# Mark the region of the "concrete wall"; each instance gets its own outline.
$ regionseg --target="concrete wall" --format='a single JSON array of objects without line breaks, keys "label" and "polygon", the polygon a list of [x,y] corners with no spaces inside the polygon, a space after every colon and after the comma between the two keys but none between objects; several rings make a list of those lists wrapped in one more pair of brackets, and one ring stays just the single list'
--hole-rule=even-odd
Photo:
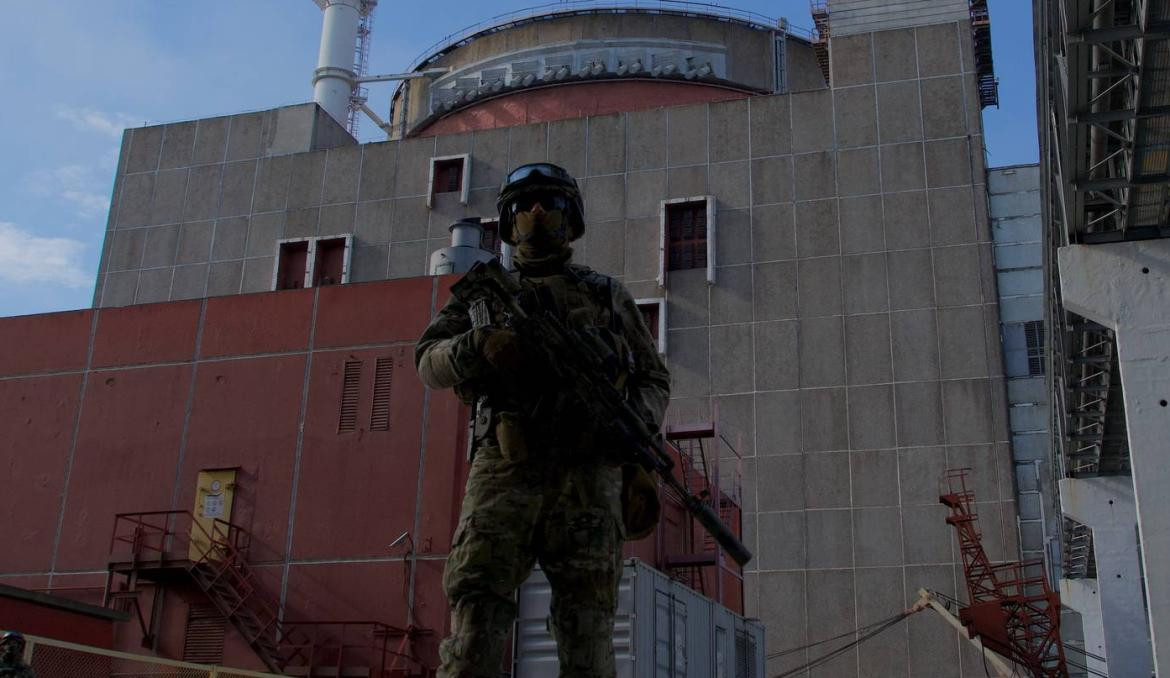
[{"label": "concrete wall", "polygon": [[840,36],[932,24],[945,24],[969,18],[969,0],[829,0],[831,35]]}]

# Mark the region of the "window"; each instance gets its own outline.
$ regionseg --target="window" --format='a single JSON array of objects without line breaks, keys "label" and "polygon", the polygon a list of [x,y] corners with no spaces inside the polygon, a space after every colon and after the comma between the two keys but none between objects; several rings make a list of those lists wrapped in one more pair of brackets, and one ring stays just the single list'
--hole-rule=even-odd
[{"label": "window", "polygon": [[352,247],[352,235],[338,235],[309,238],[292,239],[279,241],[277,247],[277,259],[273,275],[273,289],[280,290],[349,283],[349,264]]},{"label": "window", "polygon": [[427,207],[433,207],[436,196],[444,194],[458,194],[460,204],[467,204],[469,198],[470,164],[470,158],[468,154],[437,157],[431,159]]},{"label": "window", "polygon": [[666,286],[666,272],[698,268],[707,270],[707,281],[714,284],[715,272],[715,202],[711,195],[663,201],[660,212],[661,243],[659,269],[659,285]]},{"label": "window", "polygon": [[1031,321],[1024,324],[1025,339],[1027,350],[1028,376],[1043,376],[1045,372],[1045,352],[1046,334],[1044,325],[1042,321]]},{"label": "window", "polygon": [[656,342],[659,354],[666,355],[666,307],[664,298],[651,298],[649,299],[637,299],[635,302],[652,336]]}]

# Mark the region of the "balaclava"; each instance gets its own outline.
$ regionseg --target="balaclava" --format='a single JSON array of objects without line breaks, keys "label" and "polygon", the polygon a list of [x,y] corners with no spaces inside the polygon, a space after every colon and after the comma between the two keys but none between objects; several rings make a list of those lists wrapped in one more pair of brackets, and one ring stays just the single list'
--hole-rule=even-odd
[{"label": "balaclava", "polygon": [[517,212],[514,216],[513,234],[517,244],[514,260],[517,267],[521,272],[533,275],[546,275],[559,269],[571,258],[572,248],[568,246],[570,234],[568,222],[563,211],[558,209],[550,210],[537,209]]}]

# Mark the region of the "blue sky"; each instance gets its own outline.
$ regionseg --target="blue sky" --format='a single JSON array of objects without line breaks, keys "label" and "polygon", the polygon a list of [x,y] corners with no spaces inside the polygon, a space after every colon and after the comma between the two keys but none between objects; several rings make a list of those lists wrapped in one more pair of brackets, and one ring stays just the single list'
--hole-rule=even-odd
[{"label": "blue sky", "polygon": [[[0,317],[88,307],[91,302],[122,128],[270,108],[309,100],[321,24],[320,11],[311,0],[60,0],[56,2],[13,2],[5,4],[5,21],[0,24],[0,90],[6,93],[0,137],[0,300]],[[984,112],[990,166],[1036,162],[1037,148],[1030,1],[991,0],[994,54],[1002,107]],[[496,15],[534,5],[531,0],[493,3],[447,0],[438,13],[434,3],[384,0],[375,15],[370,71],[375,73],[402,71],[424,50],[443,37]],[[794,26],[811,26],[807,0],[737,0],[723,4],[771,17],[786,16]],[[371,106],[385,111],[393,84],[371,86]],[[362,140],[375,140],[377,130],[367,121]]]}]

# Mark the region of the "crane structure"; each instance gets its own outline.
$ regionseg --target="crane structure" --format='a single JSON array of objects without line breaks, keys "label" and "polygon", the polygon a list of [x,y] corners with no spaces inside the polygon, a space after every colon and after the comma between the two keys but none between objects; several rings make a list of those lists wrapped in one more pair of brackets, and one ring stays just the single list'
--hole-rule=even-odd
[{"label": "crane structure", "polygon": [[1050,587],[1042,560],[993,564],[983,547],[977,523],[974,492],[967,488],[966,479],[969,469],[948,469],[943,476],[944,489],[939,501],[951,511],[945,521],[956,529],[968,595],[968,604],[959,611],[959,619],[971,638],[978,637],[983,646],[1018,664],[1036,678],[1067,678],[1069,674],[1060,637],[1060,598]]}]

